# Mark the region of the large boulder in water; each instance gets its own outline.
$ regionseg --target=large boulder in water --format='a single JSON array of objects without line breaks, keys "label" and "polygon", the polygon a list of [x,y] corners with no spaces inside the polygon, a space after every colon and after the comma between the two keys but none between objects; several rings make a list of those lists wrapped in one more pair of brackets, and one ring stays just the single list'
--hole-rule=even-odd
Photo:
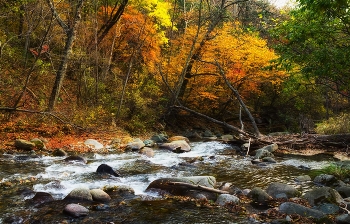
[{"label": "large boulder in water", "polygon": [[102,164],[97,168],[96,172],[99,174],[107,174],[118,177],[121,176],[118,173],[113,170],[113,168],[106,164]]},{"label": "large boulder in water", "polygon": [[323,203],[332,203],[339,204],[342,202],[342,198],[340,194],[335,190],[329,187],[321,187],[309,191],[304,194],[303,197],[303,198],[307,200],[311,206],[319,205]]},{"label": "large boulder in water", "polygon": [[111,197],[104,191],[100,189],[92,189],[91,191],[90,189],[91,196],[92,194],[92,199],[95,201],[106,202],[111,200]]},{"label": "large boulder in water", "polygon": [[134,141],[127,144],[126,148],[127,150],[138,151],[144,147],[145,147],[145,143],[143,141],[139,139],[135,139]]},{"label": "large boulder in water", "polygon": [[140,154],[145,155],[145,156],[150,158],[153,157],[154,157],[154,153],[153,149],[148,147],[146,147],[142,148],[139,152]]},{"label": "large boulder in water", "polygon": [[33,150],[35,148],[35,144],[36,143],[32,142],[26,140],[20,139],[16,139],[14,145],[17,149],[19,149],[29,151]]},{"label": "large boulder in water", "polygon": [[167,149],[173,152],[178,153],[188,152],[191,151],[191,148],[189,144],[184,140],[176,140],[178,141],[173,141],[169,143],[164,143],[158,147],[161,148]]},{"label": "large boulder in water", "polygon": [[[188,186],[182,185],[181,184],[182,183],[194,185],[200,185],[205,187],[212,188],[216,185],[216,181],[215,177],[211,176],[193,176],[189,177],[183,177],[165,178],[157,179],[150,183],[146,190],[157,189],[164,190],[174,195],[178,195],[185,196],[189,195],[189,192],[194,189]],[[179,184],[175,184],[177,183],[181,183]]]},{"label": "large boulder in water", "polygon": [[63,199],[65,200],[69,200],[86,201],[93,201],[93,199],[89,189],[87,188],[75,188]]},{"label": "large boulder in water", "polygon": [[279,195],[285,194],[288,197],[286,198],[291,198],[300,196],[301,194],[295,187],[287,184],[281,183],[277,183],[275,182],[270,184],[266,190],[267,193],[274,198],[279,198]]},{"label": "large boulder in water", "polygon": [[282,203],[279,207],[279,211],[288,215],[297,214],[304,217],[310,217],[318,219],[322,218],[326,216],[323,212],[313,209],[291,202],[284,202],[286,203]]}]

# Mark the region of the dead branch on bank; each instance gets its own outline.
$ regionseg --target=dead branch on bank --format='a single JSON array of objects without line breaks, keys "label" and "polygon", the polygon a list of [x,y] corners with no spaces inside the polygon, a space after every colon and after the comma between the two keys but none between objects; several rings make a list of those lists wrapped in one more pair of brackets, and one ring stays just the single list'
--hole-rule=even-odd
[{"label": "dead branch on bank", "polygon": [[29,113],[43,115],[52,117],[59,121],[60,123],[65,124],[71,125],[71,126],[80,130],[84,130],[84,128],[72,123],[68,121],[63,120],[62,118],[56,115],[51,112],[43,111],[37,111],[22,109],[7,107],[0,107],[0,111],[4,111],[12,113],[14,112]]},{"label": "dead branch on bank", "polygon": [[169,185],[173,185],[186,187],[196,190],[200,190],[210,192],[222,194],[229,194],[229,192],[216,189],[207,187],[206,186],[198,185],[191,184],[182,182],[170,182],[166,183]]}]

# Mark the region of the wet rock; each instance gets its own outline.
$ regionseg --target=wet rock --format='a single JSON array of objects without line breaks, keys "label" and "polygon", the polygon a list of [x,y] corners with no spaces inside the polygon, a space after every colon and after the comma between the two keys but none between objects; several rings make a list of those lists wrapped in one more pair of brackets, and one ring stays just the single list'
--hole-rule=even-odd
[{"label": "wet rock", "polygon": [[339,224],[349,224],[350,222],[350,215],[348,214],[343,214],[336,217],[336,223]]},{"label": "wet rock", "polygon": [[111,200],[111,198],[107,193],[100,189],[92,189],[91,191],[90,189],[91,196],[92,194],[92,199],[95,201],[106,202]]},{"label": "wet rock", "polygon": [[284,202],[286,203],[282,203],[279,207],[279,211],[288,215],[297,214],[304,217],[310,217],[318,219],[320,219],[326,216],[323,212],[313,209],[307,207],[291,202]]},{"label": "wet rock", "polygon": [[282,183],[277,183],[276,182],[269,184],[269,185],[266,190],[266,193],[273,197],[273,198],[277,198],[277,195],[282,194],[286,194],[288,198],[291,198],[296,197],[301,195],[301,193],[294,187],[293,186]]},{"label": "wet rock", "polygon": [[102,144],[96,140],[92,139],[88,139],[83,143],[87,146],[93,149],[98,150],[102,149],[104,148],[103,144]]},{"label": "wet rock", "polygon": [[262,148],[260,149],[259,149],[255,151],[255,155],[254,158],[257,159],[261,159],[265,157],[273,157],[274,155],[270,152],[267,150],[263,148]]},{"label": "wet rock", "polygon": [[53,156],[60,157],[64,157],[68,155],[67,152],[66,152],[62,149],[55,149],[52,154]]},{"label": "wet rock", "polygon": [[318,210],[326,214],[337,214],[340,210],[340,209],[337,205],[328,203],[324,203],[324,204],[319,205],[312,208]]},{"label": "wet rock", "polygon": [[35,138],[33,139],[31,139],[30,142],[34,143],[36,148],[40,150],[45,150],[46,148],[46,147],[44,143],[41,139]]},{"label": "wet rock", "polygon": [[152,140],[157,143],[163,143],[168,141],[168,136],[167,136],[163,134],[157,134],[159,135],[154,135],[151,137],[151,141]]},{"label": "wet rock", "polygon": [[308,175],[300,175],[302,176],[297,176],[295,179],[295,181],[300,182],[304,182],[311,181],[311,177]]},{"label": "wet rock", "polygon": [[71,200],[88,201],[93,201],[93,199],[89,189],[87,188],[75,188],[77,189],[73,189],[64,199],[65,200]]},{"label": "wet rock", "polygon": [[342,198],[340,194],[335,190],[329,187],[321,187],[308,191],[301,197],[307,200],[311,206],[319,205],[323,203],[332,203],[339,204],[342,202]]},{"label": "wet rock", "polygon": [[37,206],[43,203],[50,202],[50,201],[54,201],[54,199],[51,194],[44,192],[37,192],[33,198],[31,199],[26,200],[26,203],[31,204],[29,205]]},{"label": "wet rock", "polygon": [[88,215],[89,211],[88,209],[83,206],[82,206],[78,204],[67,204],[64,209],[64,213],[65,213],[74,217],[79,217]]},{"label": "wet rock", "polygon": [[239,198],[233,195],[229,194],[220,194],[217,199],[215,203],[221,206],[223,206],[229,203],[232,204],[238,204],[239,202]]},{"label": "wet rock", "polygon": [[265,157],[261,160],[264,162],[271,163],[277,163],[276,160],[271,157]]},{"label": "wet rock", "polygon": [[158,147],[162,148],[167,149],[173,152],[178,153],[187,152],[191,151],[191,148],[189,144],[184,140],[179,140],[168,143],[164,143]]},{"label": "wet rock", "polygon": [[258,187],[255,187],[246,195],[254,201],[252,202],[261,203],[265,203],[272,199],[273,198],[262,189]]},{"label": "wet rock", "polygon": [[153,157],[154,157],[154,153],[153,149],[152,149],[148,147],[145,147],[141,149],[139,153],[140,153],[150,158]]},{"label": "wet rock", "polygon": [[17,149],[29,151],[32,150],[34,150],[35,146],[35,143],[25,140],[21,139],[16,139],[14,145]]},{"label": "wet rock", "polygon": [[323,174],[316,176],[314,179],[314,181],[315,183],[327,186],[331,186],[332,185],[336,182],[337,182],[337,178],[336,180],[335,176],[327,174]]},{"label": "wet rock", "polygon": [[146,147],[154,147],[155,146],[155,142],[153,140],[149,139],[147,140],[145,140],[143,141]]},{"label": "wet rock", "polygon": [[73,161],[77,162],[80,162],[86,164],[87,162],[88,161],[84,158],[80,156],[74,155],[70,156],[69,156],[64,159],[64,161],[69,162]]},{"label": "wet rock", "polygon": [[171,142],[176,141],[183,140],[187,142],[189,145],[190,142],[188,138],[184,136],[173,136],[169,138],[168,141]]},{"label": "wet rock", "polygon": [[135,139],[134,141],[127,144],[126,148],[127,150],[138,151],[144,147],[145,147],[145,146],[144,142],[139,139]]},{"label": "wet rock", "polygon": [[216,185],[216,181],[215,177],[211,176],[194,176],[190,177],[186,177],[168,178],[164,178],[158,179],[150,183],[146,190],[155,189],[159,189],[164,190],[172,194],[176,195],[180,195],[184,196],[188,195],[188,191],[193,189],[193,188],[179,184],[171,184],[174,183],[182,183],[194,185],[199,185],[207,187],[212,188]]},{"label": "wet rock", "polygon": [[148,160],[144,159],[137,159],[137,160],[126,163],[118,170],[124,175],[135,175],[148,173],[155,172],[158,170],[160,170],[165,167],[158,164],[155,164]]},{"label": "wet rock", "polygon": [[340,195],[344,198],[346,198],[350,197],[350,186],[344,186],[340,187],[336,188],[336,189]]},{"label": "wet rock", "polygon": [[121,175],[119,174],[113,170],[113,168],[106,164],[103,164],[99,165],[99,166],[96,171],[99,174],[108,174],[113,176],[118,177]]}]

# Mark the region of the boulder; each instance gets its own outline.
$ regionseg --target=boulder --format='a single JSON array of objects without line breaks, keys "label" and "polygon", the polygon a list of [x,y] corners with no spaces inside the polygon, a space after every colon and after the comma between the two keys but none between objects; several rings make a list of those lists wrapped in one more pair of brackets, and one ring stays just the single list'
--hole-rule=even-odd
[{"label": "boulder", "polygon": [[223,206],[229,203],[230,204],[238,204],[239,202],[239,198],[233,195],[229,194],[220,194],[217,199],[215,203],[221,206]]},{"label": "boulder", "polygon": [[212,188],[216,185],[216,181],[215,177],[211,176],[192,176],[190,177],[183,177],[165,178],[157,179],[150,183],[146,190],[155,189],[159,189],[164,190],[174,195],[176,195],[187,196],[190,190],[194,189],[187,186],[169,184],[175,182],[191,184],[192,185],[200,185],[205,187]]},{"label": "boulder", "polygon": [[311,181],[311,177],[308,175],[300,175],[302,176],[297,176],[294,180],[297,182],[304,182]]},{"label": "boulder", "polygon": [[65,200],[70,200],[87,201],[93,201],[93,199],[89,189],[87,188],[75,188],[77,189],[73,189],[64,199]]},{"label": "boulder", "polygon": [[337,214],[340,210],[339,206],[335,205],[336,204],[325,203],[320,205],[319,205],[312,208],[318,210],[324,213],[325,214]]},{"label": "boulder", "polygon": [[288,215],[297,214],[304,217],[309,217],[313,218],[320,219],[326,216],[323,212],[313,209],[306,207],[302,205],[291,202],[284,202],[286,203],[282,203],[279,207],[279,211]]},{"label": "boulder", "polygon": [[66,152],[62,149],[55,149],[52,153],[53,156],[60,157],[64,157],[68,155],[67,152]]},{"label": "boulder", "polygon": [[127,150],[138,151],[144,147],[145,147],[145,143],[139,139],[135,139],[134,141],[127,144],[126,148]]},{"label": "boulder", "polygon": [[93,189],[91,190],[90,191],[91,196],[92,194],[92,199],[95,201],[106,202],[111,200],[111,198],[107,193],[100,189]]},{"label": "boulder", "polygon": [[45,150],[46,148],[46,147],[44,143],[41,139],[37,138],[33,138],[35,139],[31,139],[30,142],[34,143],[36,148],[40,150]]},{"label": "boulder", "polygon": [[155,142],[153,140],[149,139],[143,141],[146,147],[154,147],[155,146]]},{"label": "boulder", "polygon": [[44,192],[37,192],[33,198],[26,200],[27,203],[29,203],[34,206],[40,205],[40,204],[52,201],[54,201],[54,199],[51,194]]},{"label": "boulder", "polygon": [[265,203],[272,199],[273,198],[262,189],[258,187],[255,187],[246,195],[254,201],[252,202],[261,203]]},{"label": "boulder", "polygon": [[84,158],[80,156],[74,155],[70,156],[69,156],[64,159],[64,161],[69,162],[73,161],[77,162],[80,162],[86,164],[87,162],[88,161]]},{"label": "boulder", "polygon": [[272,143],[274,144],[268,145],[262,148],[263,149],[268,151],[272,153],[273,152],[277,150],[278,149],[278,145],[276,143]]},{"label": "boulder", "polygon": [[314,206],[319,205],[323,203],[332,203],[339,204],[342,202],[342,198],[340,194],[335,190],[329,187],[321,187],[308,191],[301,197],[307,200],[311,206]]},{"label": "boulder", "polygon": [[98,150],[102,149],[104,148],[103,144],[102,144],[96,140],[92,139],[88,139],[83,143],[87,146],[93,149]]},{"label": "boulder", "polygon": [[153,157],[154,157],[154,153],[153,149],[148,147],[146,147],[142,148],[139,152],[141,154],[145,155],[145,156],[150,158]]},{"label": "boulder", "polygon": [[157,134],[159,135],[154,135],[151,137],[151,141],[152,140],[156,143],[163,143],[168,141],[168,136],[167,136],[163,134]]},{"label": "boulder", "polygon": [[79,217],[88,215],[89,211],[88,209],[83,206],[82,206],[78,204],[69,204],[67,205],[66,205],[63,212],[74,217]]},{"label": "boulder", "polygon": [[34,150],[35,146],[35,143],[25,140],[21,139],[16,139],[14,145],[17,149],[29,151]]},{"label": "boulder", "polygon": [[99,174],[107,174],[118,177],[121,176],[118,173],[113,170],[113,168],[106,164],[102,164],[97,168],[96,172]]},{"label": "boulder", "polygon": [[161,148],[167,149],[173,152],[178,153],[187,152],[191,151],[191,148],[189,144],[184,140],[176,140],[178,141],[173,141],[169,143],[164,143],[159,146]]},{"label": "boulder", "polygon": [[257,159],[261,159],[265,157],[273,157],[274,155],[270,152],[267,150],[263,148],[262,148],[260,149],[259,149],[255,151],[255,155],[254,158]]},{"label": "boulder", "polygon": [[267,195],[268,194],[274,198],[279,198],[277,197],[279,194],[283,194],[287,195],[288,198],[291,198],[296,197],[301,195],[301,193],[294,187],[290,185],[282,183],[277,183],[276,182],[269,184],[269,185],[266,190]]},{"label": "boulder", "polygon": [[339,224],[349,224],[350,222],[350,215],[348,214],[343,214],[336,217],[336,223]]},{"label": "boulder", "polygon": [[331,186],[338,181],[337,180],[335,177],[335,176],[327,174],[321,174],[319,175],[314,178],[314,182],[318,184],[327,186]]},{"label": "boulder", "polygon": [[181,136],[173,136],[169,138],[168,141],[171,142],[181,140],[187,141],[185,142],[190,143],[189,139],[187,137]]},{"label": "boulder", "polygon": [[340,195],[344,198],[346,198],[350,197],[350,186],[344,186],[340,187],[336,188],[336,189]]}]

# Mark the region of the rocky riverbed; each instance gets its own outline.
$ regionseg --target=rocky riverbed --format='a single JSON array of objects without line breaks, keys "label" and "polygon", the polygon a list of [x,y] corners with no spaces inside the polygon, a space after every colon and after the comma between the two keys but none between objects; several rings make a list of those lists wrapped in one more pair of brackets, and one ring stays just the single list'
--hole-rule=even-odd
[{"label": "rocky riverbed", "polygon": [[[2,223],[260,223],[277,223],[290,222],[309,223],[318,222],[349,223],[348,207],[350,194],[350,186],[347,179],[342,180],[330,175],[318,175],[316,171],[336,161],[332,156],[322,155],[310,157],[286,155],[278,153],[278,144],[272,144],[253,151],[247,155],[244,146],[226,143],[230,135],[215,140],[209,138],[204,142],[191,142],[183,136],[168,137],[163,135],[158,135],[146,140],[136,139],[126,144],[123,151],[113,146],[113,141],[106,145],[92,139],[87,139],[84,144],[91,148],[91,153],[73,154],[60,149],[42,155],[31,151],[33,147],[45,147],[45,144],[36,146],[39,141],[26,142],[18,140],[15,145],[23,150],[12,154],[4,153],[1,158],[1,208],[0,215]],[[344,160],[339,166],[349,166]]]}]

